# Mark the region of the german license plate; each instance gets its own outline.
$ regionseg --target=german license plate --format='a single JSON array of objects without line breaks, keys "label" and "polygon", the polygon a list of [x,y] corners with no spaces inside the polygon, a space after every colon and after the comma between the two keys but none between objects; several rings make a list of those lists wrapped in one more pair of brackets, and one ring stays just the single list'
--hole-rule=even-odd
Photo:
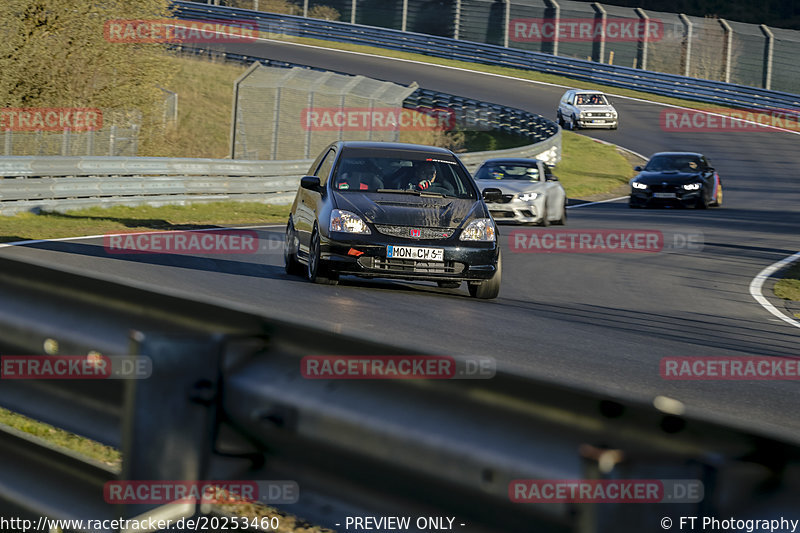
[{"label": "german license plate", "polygon": [[405,246],[397,246],[389,245],[387,248],[387,258],[408,259],[422,261],[433,261],[444,262],[444,249],[438,248],[417,247]]},{"label": "german license plate", "polygon": [[594,123],[604,123],[607,122],[603,119],[596,120],[598,119],[591,121]]},{"label": "german license plate", "polygon": [[653,194],[654,199],[655,198],[666,199],[672,198],[676,198],[677,197],[676,193],[661,193],[657,192]]}]

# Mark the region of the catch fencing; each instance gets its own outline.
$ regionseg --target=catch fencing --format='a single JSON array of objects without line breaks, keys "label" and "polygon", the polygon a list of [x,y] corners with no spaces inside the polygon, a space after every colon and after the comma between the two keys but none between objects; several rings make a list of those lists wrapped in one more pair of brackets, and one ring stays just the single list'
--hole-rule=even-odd
[{"label": "catch fencing", "polygon": [[[800,31],[775,28],[709,17],[700,17],[568,0],[445,0],[434,2],[426,0],[312,0],[295,4],[248,0],[220,0],[215,4],[266,11],[272,9],[294,15],[314,17],[474,42],[628,67],[787,92],[797,92],[800,85],[800,71],[796,67],[800,51]],[[575,29],[582,23],[589,24],[588,38]],[[644,28],[640,33],[651,38],[636,38],[635,28]],[[176,2],[181,9],[191,3]],[[327,6],[327,11],[313,11]]]}]

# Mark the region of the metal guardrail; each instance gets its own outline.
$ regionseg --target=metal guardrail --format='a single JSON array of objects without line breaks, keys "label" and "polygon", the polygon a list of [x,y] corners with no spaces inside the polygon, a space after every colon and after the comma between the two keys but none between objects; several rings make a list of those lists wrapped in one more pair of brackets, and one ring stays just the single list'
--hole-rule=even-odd
[{"label": "metal guardrail", "polygon": [[795,111],[800,105],[800,95],[746,86],[624,67],[500,46],[382,28],[218,6],[176,0],[177,16],[188,19],[211,20],[229,19],[255,21],[263,32],[365,45],[475,63],[516,68],[559,75],[578,80],[719,105],[765,110],[770,109]]},{"label": "metal guardrail", "polygon": [[[0,158],[0,215],[10,215],[34,209],[61,212],[94,206],[135,205],[162,205],[235,200],[279,204],[292,203],[300,180],[314,160],[276,161],[257,161],[212,159],[89,157],[51,157],[17,156]],[[494,156],[521,157],[539,157],[552,164],[560,158],[561,131],[547,140],[523,147],[495,152],[468,153],[459,155],[471,172],[484,160]]]},{"label": "metal guardrail", "polygon": [[[196,301],[172,294],[170,288],[112,282],[33,263],[0,257],[0,353],[38,356],[99,354],[149,357],[153,368],[148,380],[5,380],[0,388],[0,406],[120,449],[122,466],[107,466],[48,444],[42,439],[0,426],[0,515],[25,518],[104,519],[157,516],[174,520],[203,511],[197,504],[107,505],[103,495],[104,483],[116,480],[291,480],[299,484],[299,501],[276,507],[333,529],[348,516],[453,516],[471,533],[543,531],[593,533],[651,530],[660,516],[754,516],[768,518],[792,512],[799,479],[790,475],[800,466],[800,442],[723,426],[712,421],[661,411],[648,402],[639,403],[499,371],[490,379],[456,380],[322,380],[301,378],[301,358],[310,355],[414,355],[416,351],[332,333],[210,298]],[[629,505],[515,504],[509,500],[509,483],[515,479],[647,479],[655,477],[701,480],[706,488],[703,502],[671,505],[644,503]],[[53,243],[35,245],[64,250],[76,244]],[[603,451],[613,451],[616,460],[609,464]],[[756,509],[760,502],[773,502],[768,510]],[[97,246],[81,244],[90,255]]]}]

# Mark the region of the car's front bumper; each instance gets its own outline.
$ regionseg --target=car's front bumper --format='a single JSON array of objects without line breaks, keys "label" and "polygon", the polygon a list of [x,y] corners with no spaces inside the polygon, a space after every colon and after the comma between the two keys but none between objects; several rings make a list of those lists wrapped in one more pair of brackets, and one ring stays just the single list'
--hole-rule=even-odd
[{"label": "car's front bumper", "polygon": [[584,129],[593,128],[616,128],[618,125],[618,119],[608,118],[603,119],[601,118],[597,119],[593,118],[582,118],[578,119],[577,123],[579,127]]},{"label": "car's front bumper", "polygon": [[[662,198],[654,197],[654,192],[650,190],[632,189],[629,201],[630,205],[641,206],[664,206],[671,205],[676,206],[693,207],[702,201],[702,197],[703,193],[702,189],[690,191],[686,191],[682,189],[667,192],[666,194],[674,194],[675,196],[671,198]],[[658,191],[663,194],[663,191]]]},{"label": "car's front bumper", "polygon": [[497,222],[528,224],[537,224],[542,222],[544,212],[541,206],[536,203],[523,201],[516,199],[505,203],[497,202],[487,203],[487,206],[493,219]]},{"label": "car's front bumper", "polygon": [[[320,243],[321,259],[326,262],[327,268],[344,275],[353,275],[371,278],[388,278],[412,280],[447,281],[481,281],[489,279],[495,274],[497,267],[498,247],[496,242],[471,242],[459,241],[452,238],[437,240],[400,239],[374,233],[370,235],[354,235],[338,233],[322,238]],[[444,261],[419,261],[411,259],[387,258],[387,249],[389,245],[434,248],[444,249]]]}]

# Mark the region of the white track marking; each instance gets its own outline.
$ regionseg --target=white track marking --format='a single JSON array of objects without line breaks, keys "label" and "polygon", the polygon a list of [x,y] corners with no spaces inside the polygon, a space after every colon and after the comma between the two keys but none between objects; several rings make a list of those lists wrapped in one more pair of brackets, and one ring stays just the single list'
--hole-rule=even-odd
[{"label": "white track marking", "polygon": [[800,328],[800,322],[782,312],[764,297],[762,293],[763,285],[771,275],[794,262],[800,260],[800,252],[785,258],[763,269],[750,283],[749,290],[752,297],[769,312],[781,320],[792,326]]},{"label": "white track marking", "polygon": [[[94,235],[71,237],[48,239],[26,240],[7,243],[0,243],[0,249],[9,247],[22,246],[50,242],[63,242],[103,238],[107,236],[126,235],[133,235],[151,232],[129,232],[127,233],[111,233],[99,235]],[[259,229],[284,227],[284,224],[274,224],[272,225],[234,227],[214,228],[182,230],[164,230],[167,231],[183,231],[188,232],[211,231],[218,231],[246,229]],[[152,232],[158,232],[156,229]]]}]

